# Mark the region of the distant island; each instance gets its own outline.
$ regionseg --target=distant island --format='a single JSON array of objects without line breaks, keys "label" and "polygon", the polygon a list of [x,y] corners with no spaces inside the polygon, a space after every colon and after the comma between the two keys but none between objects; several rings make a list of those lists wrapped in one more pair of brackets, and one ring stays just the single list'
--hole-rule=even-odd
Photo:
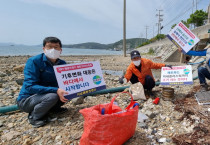
[{"label": "distant island", "polygon": [[[75,48],[92,49],[106,49],[119,51],[123,49],[123,40],[121,40],[114,43],[108,44],[102,44],[94,42],[90,42],[77,44],[66,45],[65,43],[63,46],[65,48]],[[126,48],[129,49],[133,49],[145,42],[148,40],[144,38],[132,38],[130,39],[126,39]]]},{"label": "distant island", "polygon": [[[114,43],[108,44],[102,44],[94,42],[90,42],[77,44],[63,44],[63,48],[75,48],[92,49],[100,49],[113,50],[118,51],[123,50],[123,40],[121,40]],[[143,43],[148,41],[147,39],[143,38],[132,38],[130,39],[126,39],[126,49],[129,50],[135,49],[135,48],[139,46]],[[21,44],[9,43],[0,43],[0,46],[30,46],[28,45]],[[42,44],[38,44],[40,45],[32,45],[34,46],[38,46],[42,47]]]},{"label": "distant island", "polygon": [[8,42],[10,43],[0,43],[0,46],[14,46],[16,44],[12,43]]}]

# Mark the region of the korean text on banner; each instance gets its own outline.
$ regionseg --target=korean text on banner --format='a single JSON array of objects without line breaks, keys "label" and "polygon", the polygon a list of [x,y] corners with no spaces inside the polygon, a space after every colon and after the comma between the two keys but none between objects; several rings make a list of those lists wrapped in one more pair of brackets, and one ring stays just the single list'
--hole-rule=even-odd
[{"label": "korean text on banner", "polygon": [[106,89],[106,86],[103,76],[99,61],[96,61],[92,62],[87,62],[74,64],[70,64],[54,66],[54,69],[56,77],[59,87],[60,88],[68,92],[69,94],[65,96],[67,99],[71,99],[76,97],[83,96],[88,94],[99,90]]},{"label": "korean text on banner", "polygon": [[161,72],[161,83],[159,84],[164,85],[186,85],[193,84],[192,73],[192,69],[191,65],[187,65],[185,66],[176,66],[172,67],[172,69],[168,67],[162,67]]},{"label": "korean text on banner", "polygon": [[191,32],[181,21],[180,23],[179,23],[171,30],[167,36],[176,46],[182,48],[185,53],[186,53],[200,41],[198,37]]}]

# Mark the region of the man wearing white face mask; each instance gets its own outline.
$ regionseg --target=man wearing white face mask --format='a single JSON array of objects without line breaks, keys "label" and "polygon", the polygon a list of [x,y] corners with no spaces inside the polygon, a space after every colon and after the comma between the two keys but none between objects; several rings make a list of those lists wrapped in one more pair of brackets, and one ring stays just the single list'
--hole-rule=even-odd
[{"label": "man wearing white face mask", "polygon": [[162,63],[155,63],[150,60],[145,58],[141,58],[139,51],[135,50],[131,52],[131,63],[128,67],[125,75],[119,79],[119,82],[122,84],[130,81],[133,84],[140,82],[143,86],[148,92],[149,96],[154,97],[152,90],[155,86],[155,81],[153,76],[152,73],[151,69],[160,69],[163,67],[173,67],[170,65],[166,65]]},{"label": "man wearing white face mask", "polygon": [[45,125],[50,119],[48,115],[49,112],[60,113],[68,110],[60,107],[68,100],[63,96],[68,93],[64,90],[58,88],[58,84],[55,75],[53,67],[55,65],[61,65],[67,63],[59,58],[62,50],[62,46],[61,42],[58,38],[54,37],[46,37],[43,42],[43,49],[44,53],[38,55],[30,58],[27,60],[24,71],[24,82],[21,90],[19,95],[17,99],[17,104],[20,110],[29,113],[28,118],[30,124],[34,127],[39,127]]}]

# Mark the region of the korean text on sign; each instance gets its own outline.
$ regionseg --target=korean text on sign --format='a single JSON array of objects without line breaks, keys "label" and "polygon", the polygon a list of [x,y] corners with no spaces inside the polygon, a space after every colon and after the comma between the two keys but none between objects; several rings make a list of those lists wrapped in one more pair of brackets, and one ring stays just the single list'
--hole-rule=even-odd
[{"label": "korean text on sign", "polygon": [[198,37],[191,32],[181,21],[180,23],[179,23],[171,30],[167,36],[176,46],[182,48],[185,53],[186,53],[200,41]]},{"label": "korean text on sign", "polygon": [[92,62],[87,62],[76,64],[70,64],[64,65],[54,66],[54,69],[58,83],[60,89],[61,88],[68,92],[70,94],[65,96],[65,97],[69,99],[70,99],[88,94],[96,91],[101,90],[106,88],[105,82],[103,78],[103,76],[100,65],[99,61],[96,61]]},{"label": "korean text on sign", "polygon": [[192,67],[189,65],[185,66],[176,66],[172,67],[172,69],[168,67],[162,67],[161,74],[161,83],[159,84],[164,85],[184,85],[191,84],[193,83],[192,76]]}]

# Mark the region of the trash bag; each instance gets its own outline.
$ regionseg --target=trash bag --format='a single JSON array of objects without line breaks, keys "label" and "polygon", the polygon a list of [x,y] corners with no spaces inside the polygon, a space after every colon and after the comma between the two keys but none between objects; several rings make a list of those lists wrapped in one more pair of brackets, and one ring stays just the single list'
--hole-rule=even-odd
[{"label": "trash bag", "polygon": [[130,86],[129,91],[132,95],[134,100],[140,100],[138,99],[146,100],[146,99],[143,86],[139,81],[138,83],[132,84]]},{"label": "trash bag", "polygon": [[121,145],[134,135],[136,127],[138,117],[138,113],[139,105],[137,102],[133,101],[133,98],[131,94],[127,92],[123,92],[121,93],[126,93],[130,95],[131,99],[131,101],[129,105],[123,110],[118,106],[114,104],[113,103],[116,98],[119,94],[118,94],[112,99],[110,103],[105,104],[101,104],[88,108],[86,108],[79,111],[83,115],[84,119],[84,130],[82,136],[80,140],[80,145]]}]

